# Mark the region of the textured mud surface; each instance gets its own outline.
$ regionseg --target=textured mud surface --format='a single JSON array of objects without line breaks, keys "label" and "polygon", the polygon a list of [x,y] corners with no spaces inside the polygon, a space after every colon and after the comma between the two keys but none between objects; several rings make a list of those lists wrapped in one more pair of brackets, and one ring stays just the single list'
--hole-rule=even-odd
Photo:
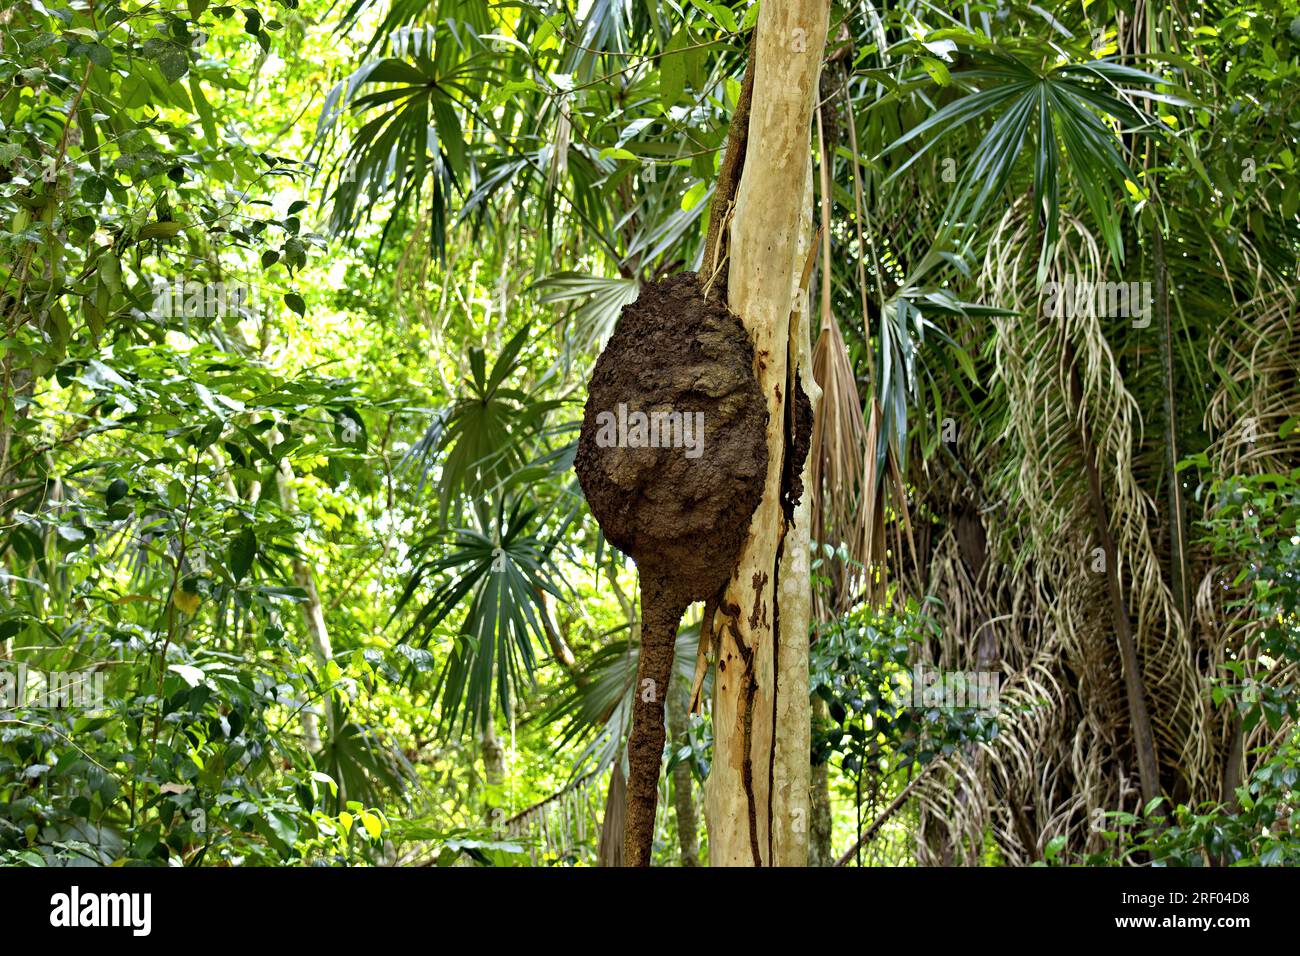
[{"label": "textured mud surface", "polygon": [[[635,560],[642,574],[660,578],[665,593],[688,603],[711,596],[729,578],[732,562],[743,544],[751,516],[760,499],[767,466],[766,429],[767,411],[753,373],[753,348],[741,323],[715,296],[706,304],[700,296],[696,274],[682,273],[643,289],[637,301],[626,307],[614,335],[597,362],[590,385],[575,467],[591,508],[609,541]],[[703,413],[703,445],[699,457],[688,457],[683,448],[598,447],[598,414],[617,411],[621,403],[631,412]]]},{"label": "textured mud surface", "polygon": [[802,474],[810,449],[814,415],[811,400],[795,376],[793,408],[787,406],[787,414],[793,416],[792,433],[783,462],[783,470],[781,486],[781,503],[787,522],[793,522],[794,512],[800,501],[804,490]]},{"label": "textured mud surface", "polygon": [[[629,755],[628,799],[625,826],[625,864],[648,866],[664,733],[663,708],[671,675],[676,628],[688,604],[712,597],[730,578],[761,496],[767,468],[767,410],[753,373],[753,349],[742,323],[714,296],[705,303],[695,273],[683,273],[643,288],[637,300],[626,308],[593,373],[574,467],[592,511],[610,542],[635,560],[641,575],[642,637]],[[703,424],[702,446],[634,447],[636,440],[610,445],[610,419],[620,416],[620,404],[625,416],[673,413]]]}]

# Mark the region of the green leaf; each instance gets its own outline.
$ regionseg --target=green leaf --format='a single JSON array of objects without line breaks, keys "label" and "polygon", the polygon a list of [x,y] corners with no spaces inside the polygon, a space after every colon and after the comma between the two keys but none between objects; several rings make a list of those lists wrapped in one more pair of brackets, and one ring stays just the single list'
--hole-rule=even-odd
[{"label": "green leaf", "polygon": [[683,94],[685,87],[687,63],[681,51],[688,45],[688,33],[682,29],[672,36],[659,59],[660,99],[662,107],[666,111],[676,104]]},{"label": "green leaf", "polygon": [[706,183],[701,181],[694,184],[686,191],[681,201],[681,210],[688,211],[696,207],[702,200],[707,193],[708,187]]},{"label": "green leaf", "polygon": [[174,238],[183,227],[182,223],[174,221],[162,221],[147,224],[140,229],[139,236],[140,240]]},{"label": "green leaf", "polygon": [[920,57],[921,61],[930,77],[940,86],[948,86],[951,81],[950,73],[947,67],[941,60],[931,57]]},{"label": "green leaf", "polygon": [[106,182],[98,176],[90,176],[82,182],[80,192],[81,198],[86,202],[93,205],[99,204],[104,200],[107,190]]},{"label": "green leaf", "polygon": [[129,490],[127,482],[121,478],[117,478],[112,481],[106,490],[105,495],[106,504],[110,507],[115,504],[127,495]]},{"label": "green leaf", "polygon": [[154,62],[168,83],[175,83],[189,71],[190,60],[186,49],[172,42],[155,37],[148,40],[144,43],[142,51],[146,57]]},{"label": "green leaf", "polygon": [[188,82],[191,98],[195,109],[199,116],[206,140],[214,144],[218,141],[218,135],[214,113],[202,89],[202,85],[199,79],[195,74],[191,73]]},{"label": "green leaf", "polygon": [[243,530],[231,544],[228,565],[231,575],[236,582],[241,582],[250,569],[257,551],[257,539],[253,529],[249,527]]},{"label": "green leaf", "polygon": [[292,269],[303,267],[306,263],[306,249],[302,240],[295,236],[288,239],[283,246],[282,253],[286,265]]}]

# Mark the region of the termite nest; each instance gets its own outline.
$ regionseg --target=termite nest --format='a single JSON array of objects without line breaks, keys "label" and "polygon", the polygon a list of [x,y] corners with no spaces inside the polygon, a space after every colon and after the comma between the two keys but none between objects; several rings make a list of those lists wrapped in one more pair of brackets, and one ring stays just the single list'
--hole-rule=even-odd
[{"label": "termite nest", "polygon": [[730,579],[762,495],[767,469],[767,408],[754,373],[754,350],[744,326],[715,293],[706,299],[696,273],[682,273],[643,287],[636,301],[625,307],[591,379],[574,468],[592,512],[608,541],[635,561],[641,577],[642,631],[632,730],[628,745],[629,774],[624,853],[626,865],[648,865],[660,762],[664,741],[663,709],[672,669],[676,630],[688,605],[715,596]]},{"label": "termite nest", "polygon": [[[656,577],[668,595],[687,604],[704,599],[726,583],[761,495],[767,468],[767,409],[754,374],[754,351],[745,328],[716,295],[705,301],[695,273],[682,273],[644,288],[635,302],[625,307],[612,337],[596,363],[589,390],[575,465],[587,502],[609,542],[634,559],[643,577]],[[609,447],[610,423],[619,421],[622,405],[629,420],[641,411],[657,435],[683,436],[678,447]],[[596,441],[604,425],[606,448]],[[702,420],[703,436],[692,430]]]}]

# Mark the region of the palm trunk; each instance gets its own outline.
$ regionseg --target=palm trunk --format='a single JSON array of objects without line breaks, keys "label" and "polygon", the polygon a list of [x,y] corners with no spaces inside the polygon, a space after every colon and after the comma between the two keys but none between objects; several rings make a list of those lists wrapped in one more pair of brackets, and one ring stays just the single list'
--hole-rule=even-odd
[{"label": "palm trunk", "polygon": [[1187,532],[1184,503],[1177,467],[1179,456],[1177,437],[1177,407],[1175,397],[1175,379],[1168,285],[1168,274],[1162,230],[1158,225],[1153,234],[1153,253],[1155,272],[1154,306],[1159,329],[1162,364],[1165,443],[1165,474],[1169,512],[1170,534],[1170,578],[1172,595],[1184,628],[1191,628],[1191,606],[1190,573],[1186,536]]},{"label": "palm trunk", "polygon": [[810,127],[829,15],[829,0],[772,0],[761,7],[754,49],[754,76],[744,158],[730,231],[727,300],[754,339],[758,383],[768,402],[768,472],[764,496],[751,521],[749,538],[711,624],[719,651],[714,703],[715,759],[705,791],[711,862],[718,865],[806,865],[808,856],[809,766],[808,630],[810,606],[808,505],[803,494],[794,502],[794,479],[809,481],[808,463],[793,456],[796,392],[800,386],[815,406],[818,389],[811,375],[808,310],[798,285],[811,227]]},{"label": "palm trunk", "polygon": [[[1120,655],[1132,736],[1144,806],[1161,794],[1153,731],[1147,708],[1145,688],[1133,630],[1119,575],[1119,559],[1109,524],[1108,510],[1103,499],[1096,452],[1086,422],[1078,417],[1078,437],[1088,489],[1090,504],[1105,565],[1104,569],[1113,623]],[[1074,350],[1067,347],[1066,360],[1069,364],[1070,385],[1075,409],[1082,408],[1083,391]]]}]

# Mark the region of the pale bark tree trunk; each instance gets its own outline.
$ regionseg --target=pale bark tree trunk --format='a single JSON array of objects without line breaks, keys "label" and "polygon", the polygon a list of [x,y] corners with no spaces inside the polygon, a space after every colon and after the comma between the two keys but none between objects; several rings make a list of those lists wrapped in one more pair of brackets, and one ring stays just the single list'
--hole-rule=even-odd
[{"label": "pale bark tree trunk", "polygon": [[[754,339],[757,379],[768,404],[768,473],[763,499],[752,518],[749,537],[732,580],[710,624],[718,658],[714,705],[715,757],[705,793],[711,862],[717,865],[806,865],[808,857],[809,759],[808,627],[810,610],[808,497],[805,492],[789,520],[780,501],[794,406],[793,383],[799,382],[815,408],[818,389],[812,378],[806,297],[799,289],[802,266],[810,238],[812,182],[810,128],[829,15],[829,0],[770,0],[761,7],[754,50],[754,78],[746,149],[730,232],[727,299]],[[806,488],[809,478],[806,460],[802,475]]]},{"label": "pale bark tree trunk", "polygon": [[505,751],[495,734],[493,723],[490,717],[480,730],[480,746],[483,759],[486,788],[484,807],[485,820],[490,825],[494,825],[500,815],[498,805],[501,800],[501,790],[505,775]]}]

